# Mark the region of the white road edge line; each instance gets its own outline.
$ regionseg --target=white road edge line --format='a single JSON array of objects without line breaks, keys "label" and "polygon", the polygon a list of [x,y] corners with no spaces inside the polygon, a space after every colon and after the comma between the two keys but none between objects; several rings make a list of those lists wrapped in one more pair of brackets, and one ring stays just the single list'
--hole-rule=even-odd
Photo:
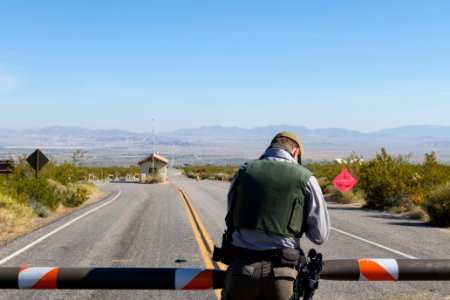
[{"label": "white road edge line", "polygon": [[119,191],[119,192],[114,198],[103,204],[81,215],[65,224],[45,235],[40,238],[17,251],[13,253],[1,260],[0,261],[0,265],[2,265],[8,261],[29,249],[44,240],[63,229],[72,224],[80,219],[105,206],[109,204],[118,199],[122,192],[123,191]]},{"label": "white road edge line", "polygon": [[380,248],[407,258],[412,259],[418,259],[418,258],[407,254],[388,247],[382,245],[371,241],[360,237],[332,227],[330,228],[335,231],[353,238],[364,242]]}]

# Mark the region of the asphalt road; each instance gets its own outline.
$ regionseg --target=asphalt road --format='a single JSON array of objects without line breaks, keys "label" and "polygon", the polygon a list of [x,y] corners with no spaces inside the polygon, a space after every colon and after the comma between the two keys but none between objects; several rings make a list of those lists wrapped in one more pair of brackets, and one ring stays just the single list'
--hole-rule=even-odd
[{"label": "asphalt road", "polygon": [[[169,184],[157,185],[146,185],[131,183],[99,183],[100,188],[115,192],[112,196],[33,233],[0,247],[0,261],[15,252],[97,206],[102,205],[113,199],[121,191],[120,196],[115,200],[66,227],[22,253],[5,262],[0,266],[41,266],[82,267],[184,267],[201,268],[205,267],[186,212],[179,193],[174,186]],[[0,299],[217,299],[213,291],[158,291],[80,290],[37,291],[25,290],[15,291],[3,289],[0,293]],[[177,260],[187,261],[177,264]]]},{"label": "asphalt road", "polygon": [[[450,230],[437,228],[425,225],[420,222],[392,216],[388,214],[369,210],[363,210],[350,205],[345,205],[334,203],[327,203],[333,229],[328,240],[324,245],[318,246],[305,239],[302,245],[306,254],[311,247],[324,254],[324,259],[391,258],[450,259]],[[318,299],[450,299],[450,282],[358,282],[330,281],[321,280],[319,289],[314,296]],[[188,194],[199,215],[214,242],[219,245],[224,226],[224,216],[226,209],[226,196],[229,184],[215,181],[202,181],[198,182],[173,175],[173,181]]]},{"label": "asphalt road", "polygon": [[[32,233],[0,247],[0,266],[119,267],[181,267],[203,268],[211,265],[196,233],[182,196],[178,189],[182,191],[193,208],[206,240],[211,239],[211,243],[219,244],[224,227],[224,216],[226,209],[227,182],[202,181],[198,182],[182,177],[176,172],[171,172],[171,184],[147,185],[128,183],[99,183],[100,188],[114,192],[111,196]],[[333,229],[329,240],[325,245],[316,246],[305,240],[302,244],[306,251],[312,247],[323,253],[325,259],[354,258],[450,258],[450,230],[431,227],[412,221],[373,211],[357,209],[349,205],[328,203]],[[322,280],[315,299],[450,299],[450,282],[343,282]],[[1,290],[0,299],[217,299],[217,294],[212,291],[129,291],[85,290],[59,291]],[[31,244],[78,217],[82,217],[36,244]],[[29,246],[24,252],[16,252]]]}]

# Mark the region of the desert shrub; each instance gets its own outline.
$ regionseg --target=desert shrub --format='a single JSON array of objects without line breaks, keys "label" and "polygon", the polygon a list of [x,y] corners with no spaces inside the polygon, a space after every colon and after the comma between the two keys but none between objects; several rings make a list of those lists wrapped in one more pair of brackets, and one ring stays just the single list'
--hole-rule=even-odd
[{"label": "desert shrub", "polygon": [[30,192],[29,194],[36,199],[37,202],[43,205],[53,211],[60,205],[61,199],[56,196],[53,189],[48,184],[46,178],[40,178],[32,181]]},{"label": "desert shrub", "polygon": [[403,213],[411,211],[414,206],[413,201],[412,203],[410,195],[402,193],[400,193],[390,198],[386,201],[386,205],[383,209],[394,213]]},{"label": "desert shrub", "polygon": [[34,199],[34,201],[39,203],[51,210],[55,210],[60,203],[60,199],[55,195],[54,190],[48,183],[46,178],[40,178],[26,177],[21,180],[16,182],[15,183],[16,189],[16,193],[19,195],[23,194],[27,195],[28,199]]},{"label": "desert shrub", "polygon": [[149,184],[153,184],[162,183],[163,181],[158,170],[155,170],[157,171],[153,174],[149,176],[148,175],[144,181],[144,183]]},{"label": "desert shrub", "polygon": [[[51,160],[42,169],[39,173],[39,178],[36,178],[36,173],[26,161],[27,155],[23,153],[14,164],[13,173],[8,176],[0,176],[0,195],[10,197],[16,204],[20,204],[22,208],[27,208],[30,213],[42,217],[46,217],[62,204],[69,207],[79,206],[87,200],[89,195],[86,185],[82,186],[78,186],[78,182],[89,178],[89,174],[93,174],[95,178],[106,178],[111,174],[137,174],[138,168],[133,166],[127,167],[89,167],[77,165],[65,162],[59,165],[55,162]],[[1,214],[4,221],[8,218],[6,213]],[[12,207],[7,206],[8,216]]]},{"label": "desert shrub", "polygon": [[3,209],[8,211],[11,215],[14,220],[16,219],[23,218],[31,218],[32,214],[32,212],[30,208],[25,204],[20,203],[18,202],[14,199],[6,195],[4,195],[0,193],[0,209]]},{"label": "desert shrub", "polygon": [[[333,181],[339,174],[343,169],[347,169],[352,175],[354,177],[359,181],[360,171],[362,167],[362,157],[353,152],[351,155],[345,158],[340,162],[336,160],[331,162],[327,162],[313,163],[305,166],[311,169],[318,180],[318,182],[323,192],[328,194],[334,192],[335,188],[333,184]],[[353,193],[362,193],[361,187],[357,184],[352,190]]]},{"label": "desert shrub", "polygon": [[68,189],[69,188],[64,185],[60,183],[57,181],[50,179],[48,179],[47,182],[50,187],[51,188],[52,188],[54,193],[57,198],[62,199],[64,198],[67,192]]},{"label": "desert shrub", "polygon": [[46,218],[50,216],[50,211],[43,205],[33,199],[31,199],[30,202],[29,206],[30,206],[32,210],[35,215],[42,218]]},{"label": "desert shrub", "polygon": [[225,172],[220,172],[216,174],[215,173],[212,179],[214,180],[225,181],[230,181],[232,176],[231,174],[223,173]]},{"label": "desert shrub", "polygon": [[410,196],[410,200],[413,205],[417,206],[421,206],[423,207],[425,202],[426,196],[424,192],[422,191],[416,191],[418,192],[414,193]]},{"label": "desert shrub", "polygon": [[416,176],[415,180],[420,184],[420,190],[414,198],[413,201],[418,204],[424,205],[425,200],[434,190],[438,186],[444,185],[450,181],[450,166],[448,165],[439,164],[436,157],[434,151],[430,154],[426,153],[423,164],[417,168]]},{"label": "desert shrub", "polygon": [[188,172],[184,174],[186,175],[185,176],[192,179],[196,179],[196,173],[192,172]]},{"label": "desert shrub", "polygon": [[324,195],[329,195],[333,194],[339,190],[332,184],[329,185],[327,185],[322,191]]},{"label": "desert shrub", "polygon": [[118,177],[129,175],[138,174],[138,166],[120,167],[116,166],[106,167],[102,167],[84,166],[77,163],[73,163],[65,162],[61,164],[57,164],[53,161],[50,161],[41,171],[42,176],[53,179],[66,186],[76,183],[86,181],[91,173],[95,179],[104,179],[111,175]]},{"label": "desert shrub", "polygon": [[157,174],[154,176],[147,176],[147,177],[144,181],[145,184],[155,184],[162,183],[163,181],[161,177]]},{"label": "desert shrub", "polygon": [[314,174],[316,178],[320,178],[319,185],[320,183],[322,189],[326,188],[327,184],[332,184],[333,179],[342,171],[343,167],[336,161],[331,161],[333,162],[322,162],[311,164],[307,164],[306,167],[310,169]]},{"label": "desert shrub", "polygon": [[405,205],[409,200],[409,195],[418,188],[418,183],[414,178],[414,171],[408,161],[409,158],[400,155],[398,158],[392,158],[383,147],[380,153],[376,153],[376,158],[362,165],[360,172],[360,179],[359,184],[366,194],[367,207],[384,210],[387,210],[400,205]]},{"label": "desert shrub", "polygon": [[413,206],[409,212],[408,211],[408,216],[410,219],[417,220],[425,220],[427,217],[427,215],[423,208],[420,206]]},{"label": "desert shrub", "polygon": [[43,170],[43,175],[56,181],[65,186],[69,185],[71,183],[77,182],[84,178],[84,173],[81,167],[77,167],[74,165],[66,162],[62,164],[57,166],[55,162],[51,161]]},{"label": "desert shrub", "polygon": [[198,175],[200,180],[206,179],[231,181],[232,177],[239,167],[237,166],[225,166],[203,165],[199,165],[195,166],[188,166],[180,168],[188,178],[196,179]]},{"label": "desert shrub", "polygon": [[430,218],[430,222],[436,225],[441,226],[450,226],[450,182],[442,186],[437,187],[432,191],[428,197],[425,202],[425,208]]},{"label": "desert shrub", "polygon": [[35,178],[35,171],[27,164],[25,156],[21,156],[18,163],[15,166],[15,168],[10,180],[8,182],[8,187],[7,191],[9,196],[17,199],[18,198],[21,203],[28,203],[29,199],[34,199],[33,201],[41,204],[52,210],[56,209],[59,204],[58,198],[54,194],[54,190],[48,185],[46,176],[40,176],[39,178]]},{"label": "desert shrub", "polygon": [[11,197],[0,193],[0,240],[2,240],[2,235],[6,235],[14,231],[21,232],[27,228],[29,221],[33,216],[32,209],[25,204],[19,203]]},{"label": "desert shrub", "polygon": [[426,153],[425,156],[424,161],[422,165],[422,169],[421,176],[419,176],[422,187],[426,188],[444,184],[450,180],[449,166],[439,164],[436,156],[434,152],[429,153],[431,154]]},{"label": "desert shrub", "polygon": [[330,185],[330,182],[327,177],[320,177],[318,178],[317,179],[317,180],[323,192],[326,192],[327,188],[333,185]]},{"label": "desert shrub", "polygon": [[336,187],[330,185],[327,189],[327,193],[325,194],[326,200],[344,204],[348,204],[353,203],[353,204],[360,203],[363,201],[364,196],[359,192],[348,191],[344,192],[339,191]]},{"label": "desert shrub", "polygon": [[68,188],[62,201],[63,205],[67,207],[76,207],[81,205],[88,200],[88,190],[82,186],[77,186],[72,188]]}]

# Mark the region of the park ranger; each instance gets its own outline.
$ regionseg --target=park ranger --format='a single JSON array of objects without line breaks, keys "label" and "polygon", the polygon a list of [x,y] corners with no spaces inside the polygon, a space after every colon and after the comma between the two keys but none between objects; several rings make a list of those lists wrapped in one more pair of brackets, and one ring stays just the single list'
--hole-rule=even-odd
[{"label": "park ranger", "polygon": [[292,297],[294,281],[297,277],[300,258],[300,238],[304,233],[314,244],[322,244],[327,240],[330,229],[329,217],[322,192],[318,183],[311,171],[300,164],[303,151],[301,139],[294,132],[284,131],[274,137],[269,147],[259,159],[245,163],[238,171],[233,178],[228,195],[228,212],[225,219],[227,227],[222,244],[222,261],[229,264],[222,293],[222,299],[288,299]]}]

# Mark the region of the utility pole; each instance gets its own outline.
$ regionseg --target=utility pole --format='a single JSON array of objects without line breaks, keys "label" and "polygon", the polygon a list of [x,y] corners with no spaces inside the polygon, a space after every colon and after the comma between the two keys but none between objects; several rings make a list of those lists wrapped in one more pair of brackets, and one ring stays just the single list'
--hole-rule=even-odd
[{"label": "utility pole", "polygon": [[154,177],[155,173],[155,157],[154,159],[155,153],[155,144],[154,127],[154,118],[152,118],[152,174]]}]

